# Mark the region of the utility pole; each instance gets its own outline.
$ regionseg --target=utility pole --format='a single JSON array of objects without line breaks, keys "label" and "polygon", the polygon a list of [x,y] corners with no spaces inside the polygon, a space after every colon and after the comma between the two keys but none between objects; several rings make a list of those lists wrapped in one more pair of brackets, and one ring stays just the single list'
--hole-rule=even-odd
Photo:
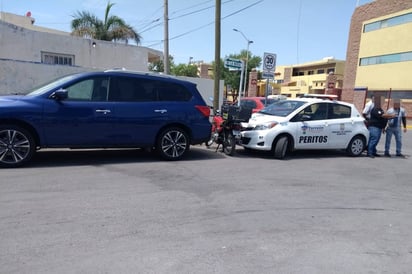
[{"label": "utility pole", "polygon": [[220,109],[219,108],[219,100],[220,74],[220,65],[221,61],[220,56],[221,32],[221,0],[216,0],[215,21],[215,57],[214,78],[214,97],[213,104],[214,110]]},{"label": "utility pole", "polygon": [[169,38],[168,23],[169,19],[168,18],[168,0],[164,0],[164,73],[168,75],[169,73],[170,75],[169,53]]}]

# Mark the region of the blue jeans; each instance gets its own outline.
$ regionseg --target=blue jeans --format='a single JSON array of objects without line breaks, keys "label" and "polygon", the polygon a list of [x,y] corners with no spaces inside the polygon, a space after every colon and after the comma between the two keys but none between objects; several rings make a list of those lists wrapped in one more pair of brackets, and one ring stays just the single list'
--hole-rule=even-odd
[{"label": "blue jeans", "polygon": [[376,147],[379,142],[382,133],[382,129],[377,127],[371,126],[369,126],[369,134],[370,134],[368,146],[368,150],[367,154],[369,155],[373,155],[377,154],[377,152]]},{"label": "blue jeans", "polygon": [[402,131],[400,127],[388,127],[386,131],[385,148],[385,154],[389,154],[390,150],[391,141],[392,139],[392,135],[394,135],[396,144],[396,154],[399,155],[401,154],[402,142]]}]

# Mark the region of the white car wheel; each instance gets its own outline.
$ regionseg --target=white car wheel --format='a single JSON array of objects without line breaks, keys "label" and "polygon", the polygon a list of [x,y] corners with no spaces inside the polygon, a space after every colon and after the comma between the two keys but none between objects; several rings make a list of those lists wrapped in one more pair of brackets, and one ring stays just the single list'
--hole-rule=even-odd
[{"label": "white car wheel", "polygon": [[355,136],[350,142],[348,146],[347,151],[350,156],[357,156],[361,155],[364,150],[366,145],[365,142],[364,138],[360,136]]},{"label": "white car wheel", "polygon": [[288,143],[288,138],[285,136],[282,137],[278,139],[274,148],[274,157],[278,159],[283,159],[285,156],[287,151]]}]

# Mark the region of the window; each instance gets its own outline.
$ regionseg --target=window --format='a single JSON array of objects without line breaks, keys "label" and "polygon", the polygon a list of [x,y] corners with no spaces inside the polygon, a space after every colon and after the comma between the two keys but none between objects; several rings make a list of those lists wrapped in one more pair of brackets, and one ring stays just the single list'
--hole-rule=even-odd
[{"label": "window", "polygon": [[334,73],[335,71],[335,69],[334,68],[330,68],[328,69],[327,70],[327,74]]},{"label": "window", "polygon": [[325,72],[325,70],[323,69],[318,69],[317,72],[317,74],[324,74]]},{"label": "window", "polygon": [[360,61],[359,65],[362,66],[372,65],[381,64],[391,63],[408,61],[412,61],[412,52],[405,52],[403,53],[391,54],[378,56],[361,58]]},{"label": "window", "polygon": [[128,77],[115,77],[111,79],[109,99],[111,101],[126,101],[130,102],[137,101],[155,101],[156,99],[153,92],[153,89],[144,85],[148,82],[153,82],[153,81],[141,79],[142,78]]},{"label": "window", "polygon": [[74,64],[74,55],[70,55],[54,53],[45,52],[41,52],[41,62],[45,64],[58,65],[64,65],[73,66]]},{"label": "window", "polygon": [[107,93],[108,89],[107,89],[109,81],[107,77],[97,77],[78,82],[69,86],[65,88],[68,93],[68,100],[92,101],[107,101]]},{"label": "window", "polygon": [[93,89],[92,100],[95,101],[107,101],[108,99],[108,93],[109,79],[106,77],[101,77],[103,78],[98,78],[94,79],[94,84]]},{"label": "window", "polygon": [[157,82],[156,86],[156,90],[158,94],[158,100],[163,101],[188,101],[192,98],[192,94],[184,87],[180,85],[173,83],[161,82]]},{"label": "window", "polygon": [[82,81],[75,84],[66,88],[68,92],[68,99],[71,100],[88,100],[90,101],[92,97],[93,87],[93,83],[94,83],[93,79],[87,79],[89,80]]},{"label": "window", "polygon": [[364,25],[364,33],[377,30],[388,27],[404,24],[412,22],[412,13],[408,13],[403,15],[402,15],[382,20],[367,24]]},{"label": "window", "polygon": [[314,73],[313,69],[312,71],[311,69],[309,72],[308,70],[308,75],[313,75]]},{"label": "window", "polygon": [[322,120],[326,119],[327,115],[327,104],[325,103],[321,103],[317,104],[314,104],[309,107],[312,109],[312,113],[311,120]]},{"label": "window", "polygon": [[134,77],[112,77],[110,84],[109,100],[112,101],[139,102],[162,101],[188,101],[192,98],[192,94],[183,86],[178,84],[161,81],[150,80]]},{"label": "window", "polygon": [[337,119],[350,118],[351,116],[351,107],[343,105],[337,104],[329,104],[329,111],[328,118],[331,119]]},{"label": "window", "polygon": [[241,100],[240,102],[240,106],[244,108],[248,108],[253,109],[257,108],[256,103],[254,101],[250,100]]}]

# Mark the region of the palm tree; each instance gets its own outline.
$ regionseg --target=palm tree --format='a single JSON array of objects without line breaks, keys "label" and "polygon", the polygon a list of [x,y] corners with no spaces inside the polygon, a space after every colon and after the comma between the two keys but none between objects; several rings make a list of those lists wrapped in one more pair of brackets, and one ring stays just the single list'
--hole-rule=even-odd
[{"label": "palm tree", "polygon": [[72,33],[73,35],[78,36],[97,39],[99,40],[112,41],[122,40],[128,43],[129,39],[133,39],[138,45],[140,43],[141,37],[130,25],[126,24],[124,20],[116,16],[109,16],[110,10],[114,4],[109,1],[106,8],[104,21],[99,19],[94,15],[87,11],[79,11],[72,17],[74,18],[71,23]]}]

